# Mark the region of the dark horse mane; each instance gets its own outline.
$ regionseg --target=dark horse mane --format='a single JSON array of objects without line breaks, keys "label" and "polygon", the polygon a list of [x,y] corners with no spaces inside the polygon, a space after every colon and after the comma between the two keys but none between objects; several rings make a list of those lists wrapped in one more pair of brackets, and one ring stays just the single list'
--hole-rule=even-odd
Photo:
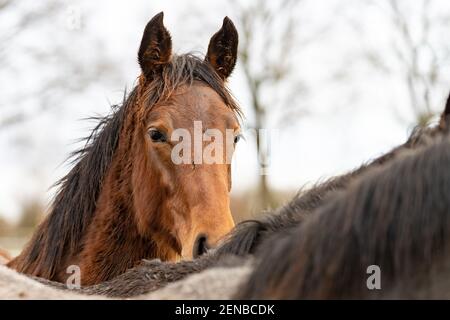
[{"label": "dark horse mane", "polygon": [[[309,218],[299,225],[273,236],[263,243],[258,253],[260,260],[248,283],[243,286],[236,298],[251,299],[312,299],[367,298],[449,297],[448,271],[450,239],[450,141],[448,133],[415,150],[404,150],[401,155],[385,166],[374,168],[353,181],[347,189],[336,193]],[[369,275],[365,270],[372,265],[380,266],[382,283],[381,290],[368,290],[365,283]],[[446,281],[444,286],[440,281]]]},{"label": "dark horse mane", "polygon": [[111,114],[101,118],[96,118],[99,122],[92,132],[86,139],[84,147],[73,153],[71,162],[75,164],[68,174],[57,183],[58,189],[49,213],[46,218],[40,225],[29,243],[20,256],[10,262],[10,266],[16,267],[19,271],[47,278],[51,278],[55,273],[55,267],[62,263],[66,254],[79,252],[83,245],[82,239],[95,213],[96,207],[96,202],[102,188],[103,182],[118,145],[121,130],[128,111],[134,104],[138,103],[138,95],[148,109],[157,103],[168,99],[177,88],[184,85],[189,86],[198,81],[212,88],[237,115],[241,117],[241,111],[222,80],[212,68],[210,64],[197,56],[191,54],[173,55],[171,61],[165,66],[161,74],[155,77],[146,87],[143,93],[138,85],[123,101],[121,105],[113,106]]}]

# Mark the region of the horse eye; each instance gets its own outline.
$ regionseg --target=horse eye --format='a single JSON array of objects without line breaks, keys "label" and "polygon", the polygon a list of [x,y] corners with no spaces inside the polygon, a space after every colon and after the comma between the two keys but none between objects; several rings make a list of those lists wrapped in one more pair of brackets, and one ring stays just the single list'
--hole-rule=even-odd
[{"label": "horse eye", "polygon": [[152,140],[152,141],[157,142],[166,142],[166,137],[163,133],[156,129],[152,129],[149,131],[149,135]]},{"label": "horse eye", "polygon": [[241,135],[239,134],[234,137],[234,142],[235,144],[239,142],[241,138]]}]

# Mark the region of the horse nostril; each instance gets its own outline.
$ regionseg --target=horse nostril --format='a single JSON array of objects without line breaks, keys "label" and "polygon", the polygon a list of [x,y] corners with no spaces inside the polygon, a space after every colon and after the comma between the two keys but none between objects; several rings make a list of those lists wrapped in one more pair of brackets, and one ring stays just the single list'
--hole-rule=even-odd
[{"label": "horse nostril", "polygon": [[198,236],[194,244],[193,253],[193,257],[196,258],[206,253],[208,249],[207,243],[207,239],[206,235],[202,234]]}]

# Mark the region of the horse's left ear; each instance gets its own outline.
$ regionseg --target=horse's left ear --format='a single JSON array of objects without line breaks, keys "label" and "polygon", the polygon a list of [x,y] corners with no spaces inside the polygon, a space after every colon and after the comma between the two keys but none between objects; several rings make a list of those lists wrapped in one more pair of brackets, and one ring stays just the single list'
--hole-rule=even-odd
[{"label": "horse's left ear", "polygon": [[450,95],[449,93],[444,111],[443,112],[441,115],[440,123],[440,127],[443,129],[446,129],[450,127]]},{"label": "horse's left ear", "polygon": [[153,17],[148,23],[145,28],[138,54],[138,59],[142,72],[146,78],[150,78],[155,74],[161,71],[163,66],[170,61],[172,50],[172,43],[170,34],[163,24],[163,11]]},{"label": "horse's left ear", "polygon": [[232,21],[227,17],[225,17],[221,29],[213,35],[210,41],[207,54],[205,58],[213,67],[222,79],[228,78],[232,72],[235,66],[237,58],[238,38],[238,33]]}]

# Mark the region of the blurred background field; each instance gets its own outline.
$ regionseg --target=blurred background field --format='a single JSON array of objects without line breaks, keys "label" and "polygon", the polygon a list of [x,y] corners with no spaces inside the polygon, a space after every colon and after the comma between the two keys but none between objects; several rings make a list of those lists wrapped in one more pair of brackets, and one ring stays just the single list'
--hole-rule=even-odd
[{"label": "blurred background field", "polygon": [[[64,159],[81,145],[80,139],[88,134],[95,124],[81,119],[97,114],[107,114],[111,104],[120,103],[125,88],[132,88],[139,73],[136,53],[145,24],[156,12],[165,11],[165,25],[171,31],[176,52],[205,53],[210,36],[219,29],[226,14],[235,22],[240,36],[239,62],[229,84],[245,115],[243,122],[244,140],[239,143],[233,162],[232,211],[237,222],[258,215],[262,210],[281,205],[301,188],[353,168],[404,141],[414,126],[435,123],[450,89],[450,2],[446,0],[354,0],[210,1],[202,0],[180,1],[131,1],[0,0],[0,247],[18,253],[36,225],[43,218],[54,193],[51,186],[72,167]],[[252,129],[267,129],[271,134],[272,140],[259,140],[247,133]]]}]

